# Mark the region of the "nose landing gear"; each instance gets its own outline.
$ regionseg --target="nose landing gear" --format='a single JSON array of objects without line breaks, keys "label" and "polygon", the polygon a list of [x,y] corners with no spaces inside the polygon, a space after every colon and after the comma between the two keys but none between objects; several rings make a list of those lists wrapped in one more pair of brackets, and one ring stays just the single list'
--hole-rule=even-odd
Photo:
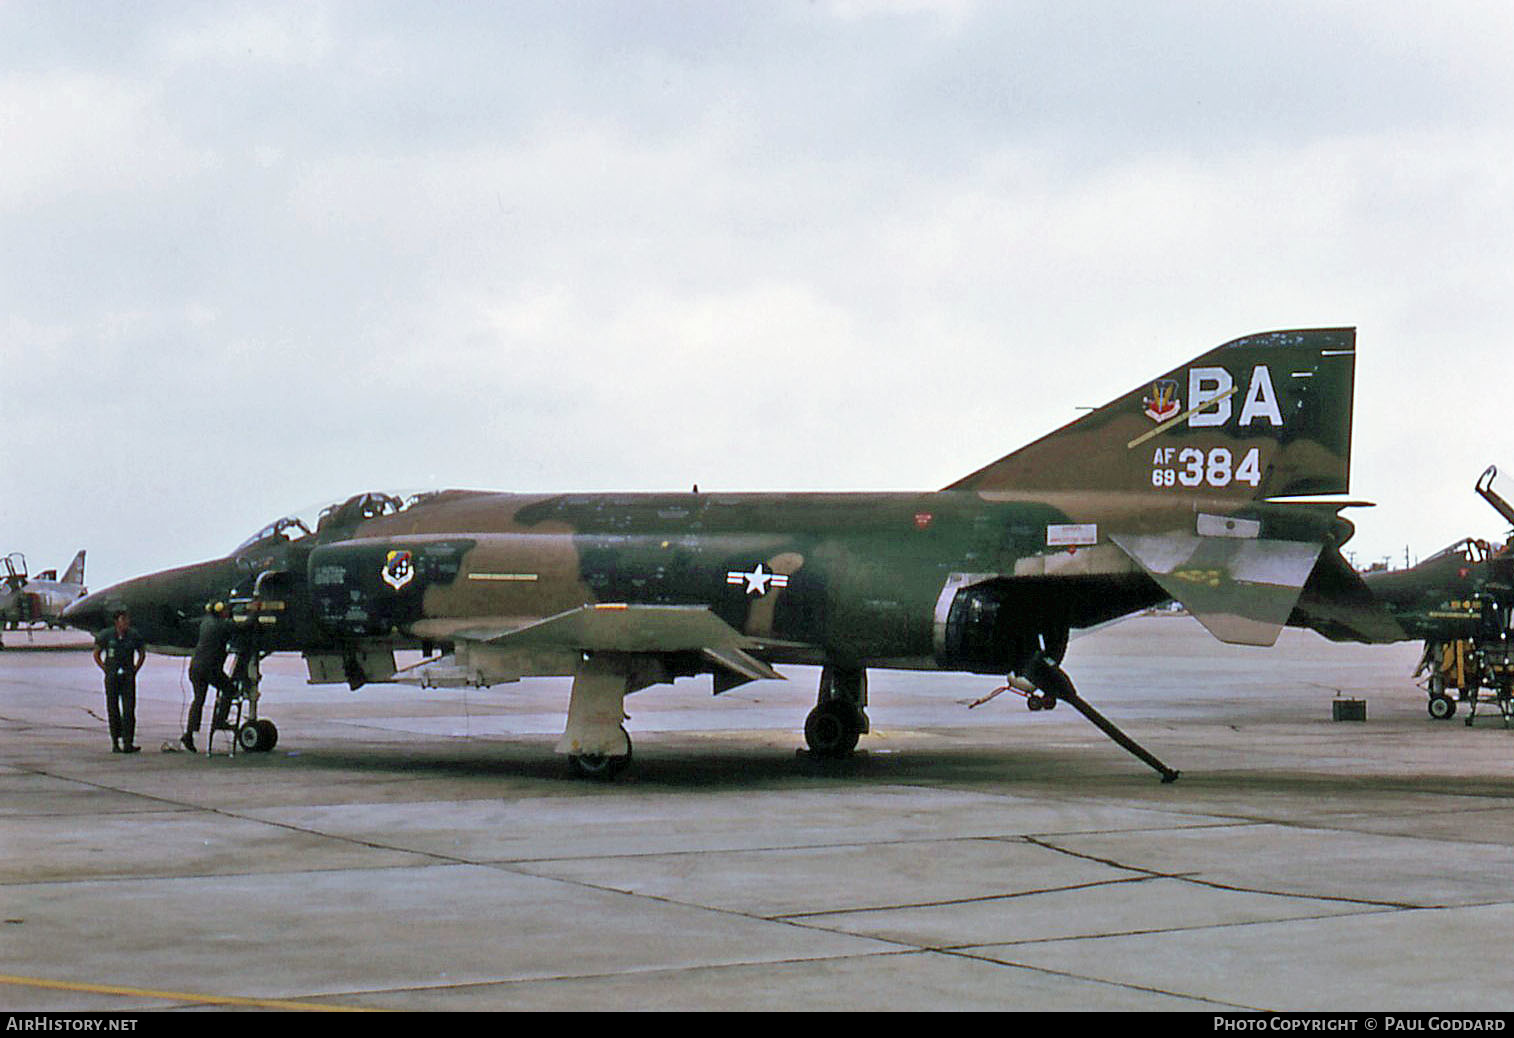
[{"label": "nose landing gear", "polygon": [[238,652],[231,675],[233,684],[231,693],[218,693],[205,750],[207,756],[211,755],[215,734],[219,731],[232,733],[232,756],[239,750],[247,752],[270,752],[277,743],[279,734],[274,722],[258,717],[259,688],[261,677],[258,662],[262,654],[255,652]]}]

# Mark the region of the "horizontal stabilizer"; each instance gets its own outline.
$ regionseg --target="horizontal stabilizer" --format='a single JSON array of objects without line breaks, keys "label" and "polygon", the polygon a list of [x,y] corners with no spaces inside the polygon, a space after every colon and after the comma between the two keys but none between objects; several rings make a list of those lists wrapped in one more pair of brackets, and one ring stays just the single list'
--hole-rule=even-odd
[{"label": "horizontal stabilizer", "polygon": [[1155,535],[1111,535],[1111,539],[1146,571],[1170,597],[1179,602],[1217,638],[1227,643],[1266,646],[1273,645],[1295,606],[1323,547],[1320,543],[1225,536],[1201,536],[1171,531]]}]

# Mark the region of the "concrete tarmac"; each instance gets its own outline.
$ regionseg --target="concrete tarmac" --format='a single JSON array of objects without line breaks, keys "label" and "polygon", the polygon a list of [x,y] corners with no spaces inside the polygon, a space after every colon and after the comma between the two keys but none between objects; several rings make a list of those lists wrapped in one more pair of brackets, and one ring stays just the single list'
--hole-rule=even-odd
[{"label": "concrete tarmac", "polygon": [[[750,684],[712,700],[708,678],[648,689],[628,699],[636,763],[614,784],[573,780],[551,748],[563,725],[569,681],[549,678],[469,692],[307,685],[297,656],[266,661],[262,712],[282,733],[270,754],[172,753],[189,699],[183,661],[152,656],[139,678],[139,755],[110,754],[99,675],[85,650],[29,651],[27,638],[8,631],[0,674],[0,1006],[10,1011],[314,1007],[417,1010],[1510,1010],[1503,937],[1514,923],[1514,735],[1488,707],[1474,725],[1430,719],[1410,676],[1419,646],[1343,646],[1291,629],[1272,650],[1222,646],[1186,617],[1143,617],[1073,641],[1066,667],[1082,694],[1183,776],[1168,786],[1067,706],[1034,714],[1012,693],[969,711],[994,678],[871,671],[872,726],[854,760],[829,764],[796,754],[818,672],[784,667],[791,681]],[[1339,695],[1366,700],[1366,722],[1333,722],[1331,700]]]}]

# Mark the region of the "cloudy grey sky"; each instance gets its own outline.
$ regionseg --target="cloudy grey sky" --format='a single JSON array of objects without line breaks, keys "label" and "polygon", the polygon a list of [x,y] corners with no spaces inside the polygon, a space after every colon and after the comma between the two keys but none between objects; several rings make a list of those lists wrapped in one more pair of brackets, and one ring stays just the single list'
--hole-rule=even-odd
[{"label": "cloudy grey sky", "polygon": [[1502,536],[1505,526],[1471,491],[1486,464],[1505,464],[1514,497],[1514,438],[1508,431],[1514,283],[1514,7],[1488,3],[914,2],[122,3],[0,2],[0,546],[45,569],[88,547],[91,586],[223,552],[275,516],[369,488],[628,489],[925,489],[938,487],[1219,343],[1252,331],[1349,323],[1360,329],[1353,493],[1380,506],[1355,513],[1358,558],[1428,553],[1462,535]]}]

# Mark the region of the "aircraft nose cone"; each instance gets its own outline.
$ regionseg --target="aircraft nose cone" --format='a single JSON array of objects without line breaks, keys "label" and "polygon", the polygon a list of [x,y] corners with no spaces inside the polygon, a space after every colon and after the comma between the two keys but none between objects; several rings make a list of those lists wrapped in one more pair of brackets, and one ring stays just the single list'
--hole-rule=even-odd
[{"label": "aircraft nose cone", "polygon": [[106,615],[107,603],[100,594],[90,594],[73,602],[65,608],[60,618],[71,627],[92,631],[103,629],[109,622]]}]

